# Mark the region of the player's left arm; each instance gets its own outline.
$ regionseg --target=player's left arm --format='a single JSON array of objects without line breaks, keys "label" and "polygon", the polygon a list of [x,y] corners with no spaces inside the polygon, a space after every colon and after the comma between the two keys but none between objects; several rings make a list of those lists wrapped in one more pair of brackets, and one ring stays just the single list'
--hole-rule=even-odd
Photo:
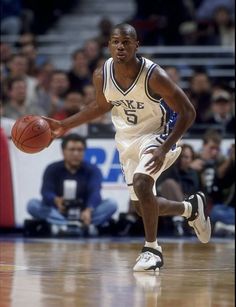
[{"label": "player's left arm", "polygon": [[171,133],[162,146],[162,150],[163,150],[167,153],[171,148],[184,134],[193,123],[195,119],[196,115],[195,109],[182,89],[170,79],[165,71],[161,68],[158,65],[154,70],[149,80],[149,89],[152,93],[160,95],[172,110],[178,114],[177,120],[173,129]]}]

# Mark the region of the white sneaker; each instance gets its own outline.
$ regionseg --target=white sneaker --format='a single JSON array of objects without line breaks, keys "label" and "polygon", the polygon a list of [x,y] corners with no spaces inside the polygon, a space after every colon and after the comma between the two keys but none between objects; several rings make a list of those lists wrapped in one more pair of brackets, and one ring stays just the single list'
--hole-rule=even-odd
[{"label": "white sneaker", "polygon": [[196,194],[192,195],[185,201],[189,202],[192,206],[192,212],[191,217],[187,219],[188,221],[189,226],[193,227],[194,230],[199,240],[203,243],[208,243],[210,239],[211,235],[211,225],[209,216],[207,216],[206,211],[206,200],[205,195],[201,192],[197,192]]},{"label": "white sneaker", "polygon": [[158,249],[147,247],[144,246],[141,253],[137,259],[136,258],[136,263],[134,267],[133,266],[133,271],[139,272],[150,271],[159,271],[159,268],[163,266],[163,260],[162,251],[161,247],[158,247]]}]

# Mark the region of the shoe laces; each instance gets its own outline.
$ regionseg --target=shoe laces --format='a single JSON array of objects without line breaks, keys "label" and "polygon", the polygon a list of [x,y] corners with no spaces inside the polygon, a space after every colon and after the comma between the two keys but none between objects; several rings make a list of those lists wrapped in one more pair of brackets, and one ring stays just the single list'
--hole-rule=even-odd
[{"label": "shoe laces", "polygon": [[149,261],[152,256],[153,258],[153,254],[151,252],[147,251],[145,252],[140,254],[138,258],[135,260],[138,261],[141,259],[147,261]]}]

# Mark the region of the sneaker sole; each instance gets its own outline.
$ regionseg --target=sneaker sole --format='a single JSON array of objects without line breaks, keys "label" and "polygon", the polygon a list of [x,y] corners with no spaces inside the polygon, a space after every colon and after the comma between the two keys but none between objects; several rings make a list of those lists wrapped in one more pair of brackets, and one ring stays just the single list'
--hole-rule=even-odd
[{"label": "sneaker sole", "polygon": [[143,268],[135,269],[135,266],[133,269],[134,272],[151,272],[149,271],[159,272],[160,268],[157,266],[153,266],[151,267],[150,267],[146,269]]},{"label": "sneaker sole", "polygon": [[[209,216],[207,218],[205,211],[205,205],[204,205],[206,201],[205,195],[201,192],[198,192],[197,195],[198,201],[198,205],[200,201],[200,205],[198,207],[199,213],[197,218],[193,221],[189,221],[188,224],[192,227],[193,227],[198,238],[202,243],[208,243],[210,239],[211,235],[211,224]],[[205,225],[204,234],[206,235],[202,236],[202,232],[204,232],[196,226],[196,220],[203,218],[204,218],[206,224]]]}]

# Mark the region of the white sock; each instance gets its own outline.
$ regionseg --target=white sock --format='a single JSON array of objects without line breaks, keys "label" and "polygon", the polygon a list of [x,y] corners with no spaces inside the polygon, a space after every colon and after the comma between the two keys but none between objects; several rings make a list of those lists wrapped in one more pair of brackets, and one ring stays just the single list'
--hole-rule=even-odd
[{"label": "white sock", "polygon": [[145,245],[143,246],[153,248],[155,249],[158,249],[159,246],[158,245],[157,240],[153,242],[149,242],[145,241]]},{"label": "white sock", "polygon": [[191,203],[187,202],[188,201],[183,201],[184,207],[185,208],[183,214],[181,215],[187,218],[189,218],[191,216],[192,212],[192,207]]}]

